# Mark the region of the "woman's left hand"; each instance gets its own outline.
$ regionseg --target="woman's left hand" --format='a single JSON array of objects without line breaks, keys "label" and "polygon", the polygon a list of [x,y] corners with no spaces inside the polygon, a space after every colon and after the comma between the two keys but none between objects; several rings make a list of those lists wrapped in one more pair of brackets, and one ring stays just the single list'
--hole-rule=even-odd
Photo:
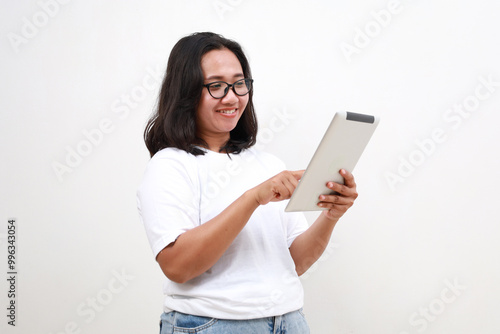
[{"label": "woman's left hand", "polygon": [[326,186],[337,194],[330,195],[321,195],[319,198],[320,202],[317,205],[325,209],[322,214],[327,218],[331,220],[338,220],[353,204],[358,195],[353,175],[349,172],[343,169],[339,172],[344,178],[344,185],[334,182],[328,182]]}]

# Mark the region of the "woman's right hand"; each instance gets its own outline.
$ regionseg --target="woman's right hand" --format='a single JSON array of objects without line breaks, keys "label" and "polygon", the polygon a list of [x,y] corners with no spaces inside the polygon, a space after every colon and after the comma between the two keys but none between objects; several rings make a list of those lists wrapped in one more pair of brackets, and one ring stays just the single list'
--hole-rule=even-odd
[{"label": "woman's right hand", "polygon": [[264,205],[272,201],[282,201],[290,198],[305,170],[300,170],[298,171],[284,171],[278,174],[250,190],[259,205]]}]

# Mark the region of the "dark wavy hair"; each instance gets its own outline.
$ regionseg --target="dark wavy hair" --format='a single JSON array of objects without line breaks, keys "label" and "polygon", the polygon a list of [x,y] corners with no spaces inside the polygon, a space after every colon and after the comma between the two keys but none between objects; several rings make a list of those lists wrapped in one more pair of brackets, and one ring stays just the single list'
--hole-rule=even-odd
[{"label": "dark wavy hair", "polygon": [[[173,48],[169,57],[165,76],[162,85],[156,110],[147,123],[144,133],[144,139],[151,157],[160,150],[167,147],[174,147],[195,155],[203,155],[204,151],[197,146],[209,147],[205,141],[197,136],[196,116],[197,108],[202,92],[204,80],[201,65],[202,56],[213,50],[229,49],[235,54],[241,65],[245,78],[251,78],[251,73],[248,61],[241,47],[237,42],[227,39],[220,35],[209,32],[204,32],[193,34],[180,39]],[[253,104],[252,91],[250,91],[247,105],[235,128],[230,133],[230,139],[219,151],[231,153],[239,153],[244,149],[248,148],[255,144],[258,127]]]}]

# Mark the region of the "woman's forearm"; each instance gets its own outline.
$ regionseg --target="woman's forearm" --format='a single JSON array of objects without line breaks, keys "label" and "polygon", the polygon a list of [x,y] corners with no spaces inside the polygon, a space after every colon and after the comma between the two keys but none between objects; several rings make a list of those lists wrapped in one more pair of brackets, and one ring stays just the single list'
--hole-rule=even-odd
[{"label": "woman's forearm", "polygon": [[306,272],[319,258],[322,255],[328,244],[333,230],[337,220],[333,220],[326,218],[322,213],[313,224],[304,232],[295,239],[289,249],[290,253],[295,264],[296,271],[299,276]]}]

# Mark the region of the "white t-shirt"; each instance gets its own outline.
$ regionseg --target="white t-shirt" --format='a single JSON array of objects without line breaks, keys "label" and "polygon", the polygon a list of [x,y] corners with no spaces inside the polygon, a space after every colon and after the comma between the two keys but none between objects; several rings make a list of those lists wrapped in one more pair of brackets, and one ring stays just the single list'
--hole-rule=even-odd
[{"label": "white t-shirt", "polygon": [[[246,225],[216,264],[206,272],[182,284],[176,283],[167,279],[164,285],[165,302],[164,312],[175,310],[184,313],[223,319],[251,319],[279,315],[299,309],[303,306],[303,289],[295,270],[295,266],[288,249],[295,238],[307,229],[308,225],[303,213],[285,213],[286,200],[259,206],[254,212]],[[155,257],[165,247],[176,240],[179,235],[212,219],[244,193],[285,169],[284,163],[272,155],[251,149],[244,150],[239,154],[225,154],[207,151],[205,155],[196,156],[175,148],[166,148],[156,153],[148,164],[143,180],[138,191],[138,208]]]}]

